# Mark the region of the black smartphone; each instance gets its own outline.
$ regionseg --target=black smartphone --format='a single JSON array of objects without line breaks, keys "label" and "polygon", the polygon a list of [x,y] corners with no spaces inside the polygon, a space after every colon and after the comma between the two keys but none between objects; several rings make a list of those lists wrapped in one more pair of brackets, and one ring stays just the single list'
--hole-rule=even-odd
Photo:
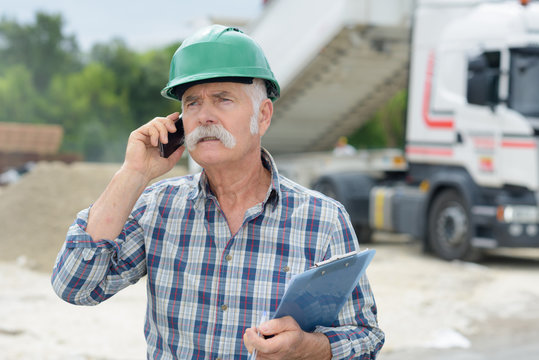
[{"label": "black smartphone", "polygon": [[180,113],[179,119],[175,123],[177,131],[173,133],[168,132],[168,143],[164,144],[159,141],[159,148],[161,157],[167,158],[178,148],[183,145],[185,136],[184,135],[184,130],[183,126],[182,115]]}]

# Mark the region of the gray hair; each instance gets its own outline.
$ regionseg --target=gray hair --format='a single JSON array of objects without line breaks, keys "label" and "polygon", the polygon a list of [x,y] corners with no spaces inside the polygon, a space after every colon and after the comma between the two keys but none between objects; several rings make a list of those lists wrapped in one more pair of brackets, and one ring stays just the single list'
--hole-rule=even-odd
[{"label": "gray hair", "polygon": [[262,102],[266,99],[268,99],[266,85],[264,80],[259,78],[254,78],[252,84],[245,85],[246,92],[250,96],[252,103],[253,109],[253,113],[251,117],[250,130],[253,135],[258,133],[258,119],[259,109]]}]

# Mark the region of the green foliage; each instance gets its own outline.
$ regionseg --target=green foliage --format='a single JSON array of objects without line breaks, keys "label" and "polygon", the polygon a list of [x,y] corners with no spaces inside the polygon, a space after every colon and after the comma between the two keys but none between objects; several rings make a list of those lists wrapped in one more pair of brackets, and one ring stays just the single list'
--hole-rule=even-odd
[{"label": "green foliage", "polygon": [[400,148],[404,148],[405,128],[405,123],[407,104],[407,90],[401,90],[393,97],[370,119],[360,128],[354,134],[349,137],[349,143],[355,147],[360,149],[362,148],[371,149],[387,147]]},{"label": "green foliage", "polygon": [[387,140],[385,131],[381,123],[377,120],[375,116],[366,122],[360,129],[350,136],[348,140],[350,145],[351,145],[358,149],[371,149],[382,148],[387,145]]},{"label": "green foliage", "polygon": [[[120,88],[127,89],[127,95],[131,111],[136,120],[136,125],[140,126],[156,116],[166,115],[178,110],[179,103],[164,99],[159,93],[168,80],[168,70],[173,53],[179,45],[179,43],[161,50],[153,50],[139,55],[128,49],[123,41],[117,39],[107,44],[99,44],[93,47],[91,54],[92,61],[102,64],[116,74]],[[155,109],[162,109],[162,113],[157,114]]]},{"label": "green foliage", "polygon": [[[161,50],[154,50],[140,55],[139,59],[140,69],[140,76],[131,88],[130,97],[130,103],[134,105],[133,110],[136,115],[136,118],[142,120],[137,125],[141,125],[156,116],[160,116],[167,115],[176,111],[180,111],[180,103],[166,99],[161,96],[160,92],[168,81],[168,71],[173,53],[180,44],[174,44]],[[155,109],[161,109],[161,113],[157,114]]]},{"label": "green foliage", "polygon": [[0,76],[0,101],[1,117],[6,121],[26,123],[38,122],[42,122],[40,118],[35,116],[36,112],[36,104],[28,99],[35,99],[38,93],[33,84],[32,79],[32,75],[28,69],[22,65],[14,65],[8,68],[4,76]]},{"label": "green foliage", "polygon": [[50,79],[57,72],[77,70],[80,66],[78,46],[73,36],[67,36],[62,33],[63,21],[60,15],[49,15],[40,12],[36,14],[35,24],[23,25],[11,20],[3,19],[0,23],[0,60],[0,72],[5,72],[6,68],[17,64],[24,65],[32,75],[34,84],[39,91],[45,90]]},{"label": "green foliage", "polygon": [[0,115],[0,121],[60,124],[64,129],[64,138],[61,151],[82,154],[85,159],[93,161],[122,161],[128,136],[131,131],[157,116],[165,116],[179,109],[179,103],[162,98],[160,92],[168,80],[168,70],[172,54],[180,44],[176,44],[139,54],[128,48],[122,40],[116,39],[104,44],[95,45],[83,62],[75,37],[64,34],[62,16],[37,13],[34,24],[21,24],[4,18],[0,20]]},{"label": "green foliage", "polygon": [[[90,63],[80,72],[65,75],[59,74],[54,77],[49,87],[49,100],[54,106],[50,106],[47,110],[50,121],[59,120],[65,131],[64,149],[73,152],[81,152],[88,156],[89,148],[84,146],[89,134],[86,130],[89,123],[95,123],[91,129],[104,129],[98,132],[91,132],[92,136],[100,138],[102,146],[118,134],[122,133],[127,128],[135,128],[130,114],[126,91],[119,88],[117,78],[112,71],[97,63]],[[93,160],[100,160],[95,158],[96,151],[91,151]],[[121,159],[106,159],[108,160],[122,160]],[[106,152],[102,151],[98,153],[104,154]]]}]

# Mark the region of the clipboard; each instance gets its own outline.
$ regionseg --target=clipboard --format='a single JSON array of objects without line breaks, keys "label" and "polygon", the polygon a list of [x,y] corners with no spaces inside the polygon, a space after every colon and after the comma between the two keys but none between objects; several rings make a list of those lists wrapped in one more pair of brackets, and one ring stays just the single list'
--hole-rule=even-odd
[{"label": "clipboard", "polygon": [[341,255],[337,255],[325,261],[316,264],[305,272],[293,276],[273,317],[280,318],[289,315],[293,317],[304,331],[311,332],[315,330],[316,326],[330,326],[336,320],[339,313],[359,281],[375,254],[375,249],[366,249],[360,252],[355,251]]}]

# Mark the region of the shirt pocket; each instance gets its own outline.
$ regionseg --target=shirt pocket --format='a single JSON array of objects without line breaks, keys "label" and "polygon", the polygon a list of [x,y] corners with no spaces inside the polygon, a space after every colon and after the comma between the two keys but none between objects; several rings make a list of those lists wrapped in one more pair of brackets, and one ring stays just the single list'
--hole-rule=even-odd
[{"label": "shirt pocket", "polygon": [[266,294],[270,294],[265,305],[265,310],[270,312],[270,317],[275,313],[282,298],[293,276],[301,273],[305,270],[303,262],[299,261],[294,262],[290,262],[282,265],[271,273],[271,283],[267,283],[265,287]]}]

